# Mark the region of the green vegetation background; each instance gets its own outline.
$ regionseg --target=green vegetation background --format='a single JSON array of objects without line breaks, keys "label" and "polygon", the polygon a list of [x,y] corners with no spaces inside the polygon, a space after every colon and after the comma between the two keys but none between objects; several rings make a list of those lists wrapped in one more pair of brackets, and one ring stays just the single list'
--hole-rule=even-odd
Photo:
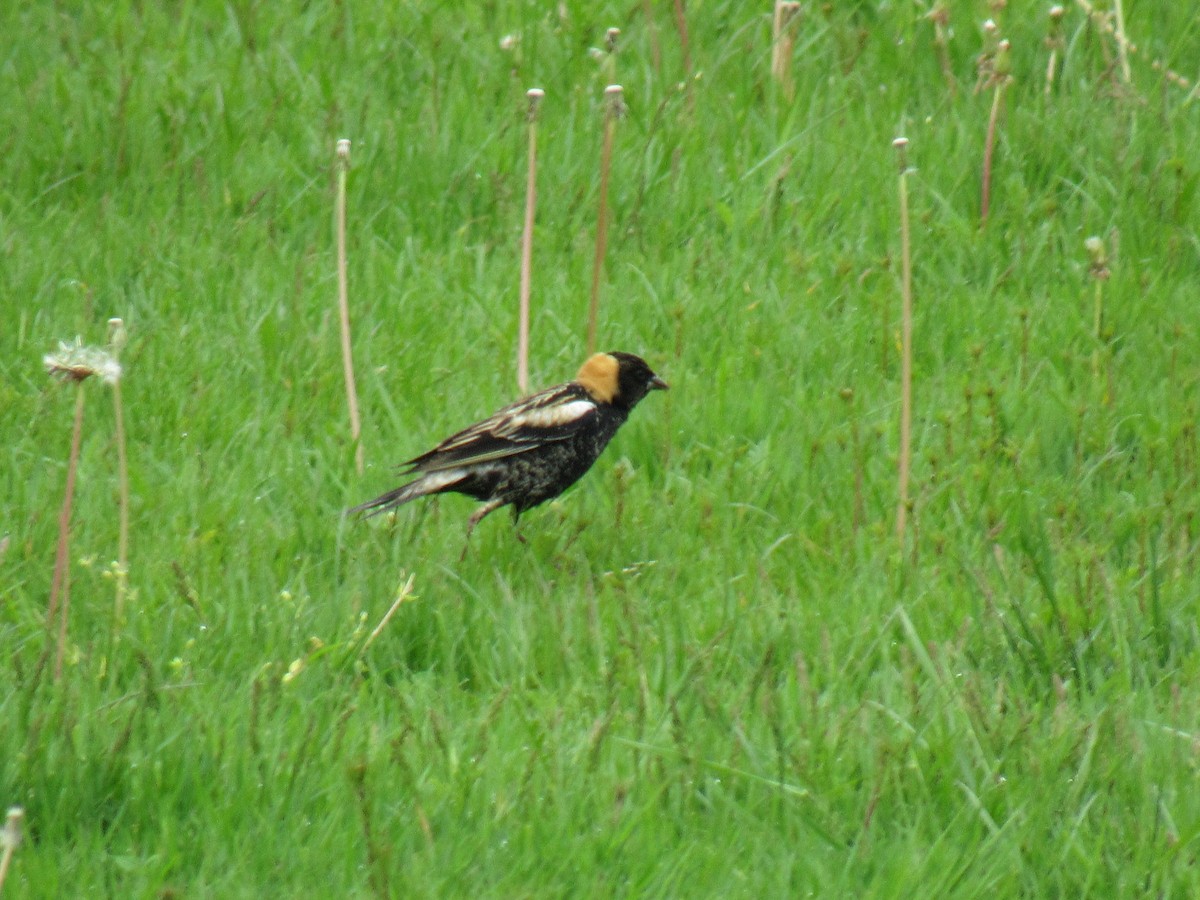
[{"label": "green vegetation background", "polygon": [[[281,4],[195,2],[3,4],[0,294],[0,803],[24,806],[27,830],[5,885],[11,896],[1195,896],[1200,889],[1196,390],[1200,102],[1161,68],[1196,79],[1200,26],[1187,2],[1125,2],[1133,81],[1125,84],[1113,42],[1068,3],[1058,79],[1045,93],[1047,9],[1019,2],[996,14],[1014,57],[998,131],[990,222],[979,228],[980,175],[991,90],[974,91],[985,4],[949,3],[948,85],[924,3],[813,3],[799,31],[791,101],[770,78],[770,4],[689,2],[689,74],[670,3]],[[486,519],[458,562],[471,501],[448,496],[366,524],[341,512],[396,483],[390,467],[514,397],[515,306],[524,187],[526,88],[543,86],[531,371],[538,387],[569,378],[581,361],[596,212],[604,66],[588,54],[611,25],[622,28],[616,71],[630,110],[616,137],[601,344],[644,354],[674,389],[648,399],[581,485],[525,518],[523,546],[504,515]],[[108,316],[123,316],[132,338],[122,357],[133,494],[127,620],[113,623],[117,485],[111,391],[90,383],[72,537],[70,642],[61,682],[41,664],[73,391],[46,378],[40,358],[62,338],[102,343]],[[894,537],[899,368],[897,164],[890,141],[909,137],[916,303],[914,510],[905,548]],[[332,229],[333,147],[351,137],[349,273],[368,472],[355,476],[338,350]],[[1100,337],[1085,237],[1108,244]],[[368,648],[365,642],[411,574],[414,592]]]}]

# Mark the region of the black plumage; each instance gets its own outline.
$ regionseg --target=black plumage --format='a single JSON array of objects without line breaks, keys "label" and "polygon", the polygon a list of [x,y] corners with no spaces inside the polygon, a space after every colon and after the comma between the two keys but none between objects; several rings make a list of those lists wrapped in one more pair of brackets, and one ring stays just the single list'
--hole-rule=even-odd
[{"label": "black plumage", "polygon": [[426,495],[447,492],[464,493],[484,503],[470,518],[467,536],[484,516],[503,506],[512,505],[515,520],[523,512],[561,494],[588,471],[632,410],[651,390],[668,388],[640,357],[625,352],[596,353],[583,364],[575,379],[529,396],[502,408],[490,417],[451,436],[431,450],[408,461],[406,474],[419,477],[349,511],[374,515]]}]

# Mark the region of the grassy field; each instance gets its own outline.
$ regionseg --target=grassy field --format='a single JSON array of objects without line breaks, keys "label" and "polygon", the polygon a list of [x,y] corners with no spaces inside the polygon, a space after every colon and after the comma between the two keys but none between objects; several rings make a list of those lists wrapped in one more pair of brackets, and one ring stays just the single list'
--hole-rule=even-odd
[{"label": "grassy field", "polygon": [[[4,4],[0,274],[0,804],[25,808],[25,839],[11,860],[4,897],[1195,896],[1200,893],[1200,598],[1197,406],[1200,183],[1199,23],[1188,3],[1126,0],[1130,81],[1111,38],[1068,3],[1056,79],[1047,93],[1046,6],[1017,3],[997,15],[1013,75],[1000,104],[988,222],[980,227],[980,182],[993,88],[975,91],[986,4],[953,1],[943,64],[924,3],[813,3],[797,37],[793,100],[770,77],[770,3],[689,2],[687,59],[670,3],[277,4],[197,2]],[[643,354],[674,388],[646,399],[589,476],[558,500],[523,517],[524,545],[503,513],[484,520],[459,562],[471,500],[451,495],[364,523],[341,512],[397,483],[391,467],[515,397],[516,304],[524,191],[526,88],[542,86],[531,375],[537,387],[568,379],[583,360],[607,65],[624,86],[628,111],[615,137],[600,345]],[[103,344],[110,315],[126,320],[122,397],[129,440],[131,527],[126,615],[114,618],[119,497],[112,390],[89,382],[69,557],[70,620],[61,679],[46,622],[76,393],[41,367],[60,339]],[[913,509],[905,541],[895,536],[900,375],[899,220],[895,136],[909,138],[915,307]],[[341,372],[333,246],[334,142],[351,138],[349,276],[367,472],[356,475]],[[589,55],[611,25],[623,29],[615,61]],[[1109,278],[1098,280],[1084,243],[1103,240]],[[367,640],[411,576],[412,594],[370,644]]]}]

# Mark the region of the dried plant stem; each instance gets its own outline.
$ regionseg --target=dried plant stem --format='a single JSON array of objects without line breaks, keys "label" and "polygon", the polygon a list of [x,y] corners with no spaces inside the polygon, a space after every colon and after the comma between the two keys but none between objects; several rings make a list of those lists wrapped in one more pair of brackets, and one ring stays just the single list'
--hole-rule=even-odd
[{"label": "dried plant stem", "polygon": [[1047,96],[1051,93],[1057,72],[1059,54],[1065,46],[1062,30],[1062,22],[1065,12],[1061,5],[1054,5],[1049,12],[1049,30],[1045,45],[1050,49],[1046,72],[1046,82],[1044,91]]},{"label": "dried plant stem", "polygon": [[525,395],[529,390],[528,368],[533,229],[535,217],[536,201],[537,149],[537,120],[538,108],[545,92],[537,87],[527,91],[528,103],[528,152],[527,187],[521,256],[517,367],[518,390]]},{"label": "dried plant stem", "polygon": [[652,65],[656,76],[661,75],[662,61],[661,48],[658,36],[658,30],[654,20],[652,0],[642,0],[642,10],[650,43]]},{"label": "dried plant stem", "polygon": [[61,677],[69,609],[69,533],[78,459],[81,445],[84,402],[83,382],[77,382],[74,421],[63,506],[60,512],[58,540],[47,619],[47,632],[53,633],[56,616],[60,616],[56,651],[55,680]]},{"label": "dried plant stem", "polygon": [[991,184],[996,130],[1004,87],[1004,83],[997,83],[993,89],[993,99],[990,112],[985,140],[984,157],[982,170],[980,220],[981,227],[986,225],[990,209]]},{"label": "dried plant stem", "polygon": [[909,488],[911,465],[912,393],[912,282],[911,245],[907,178],[909,172],[906,155],[907,139],[900,136],[893,143],[899,157],[899,193],[902,269],[901,390],[900,450],[898,464],[898,480],[897,535],[902,544],[905,538],[910,505]]},{"label": "dried plant stem", "polygon": [[692,61],[690,53],[690,42],[684,0],[673,0],[674,15],[677,29],[679,34],[685,72],[688,81],[690,84],[692,72]]},{"label": "dried plant stem", "polygon": [[2,852],[0,852],[0,891],[2,891],[15,851],[21,840],[21,826],[25,813],[23,807],[13,806],[7,810],[6,820],[2,835]]},{"label": "dried plant stem", "polygon": [[588,319],[587,350],[589,355],[596,352],[598,324],[598,310],[601,278],[607,245],[608,215],[608,192],[612,151],[616,122],[621,114],[622,104],[622,86],[610,84],[605,91],[606,108],[600,171],[600,186],[599,207]]},{"label": "dried plant stem", "polygon": [[114,409],[118,464],[119,504],[118,570],[116,574],[116,596],[114,614],[114,628],[119,629],[124,613],[124,605],[127,593],[129,531],[129,489],[127,453],[121,390],[119,382],[113,385]]},{"label": "dried plant stem", "polygon": [[340,139],[337,143],[336,229],[338,298],[343,365],[351,429],[351,438],[355,445],[355,462],[357,474],[361,475],[364,470],[364,457],[361,439],[361,424],[353,365],[348,294],[346,235],[346,194],[347,174],[350,163],[350,140]]},{"label": "dried plant stem", "polygon": [[686,98],[687,110],[689,116],[694,113],[695,101],[695,92],[693,88],[693,64],[690,52],[690,41],[684,0],[674,0],[673,5],[675,22],[679,37],[684,68],[684,89]]},{"label": "dried plant stem", "polygon": [[1057,69],[1057,48],[1052,48],[1048,58],[1046,74],[1046,82],[1044,90],[1045,94],[1049,95],[1052,91]]},{"label": "dried plant stem", "polygon": [[[1076,5],[1084,11],[1092,23],[1105,33],[1112,35],[1118,46],[1118,55],[1121,62],[1123,75],[1128,82],[1132,73],[1126,74],[1129,58],[1139,52],[1138,46],[1126,36],[1123,18],[1123,10],[1120,11],[1120,20],[1116,26],[1111,23],[1107,14],[1096,9],[1089,0],[1076,0]],[[1150,64],[1155,71],[1160,71],[1168,82],[1182,89],[1192,88],[1191,80],[1165,65],[1161,59],[1153,59]],[[1184,102],[1189,102],[1195,98],[1200,90],[1199,82]]]},{"label": "dried plant stem", "polygon": [[951,98],[956,98],[958,94],[958,87],[948,49],[949,39],[949,12],[943,3],[937,3],[934,8],[926,17],[932,21],[935,33],[934,44],[937,51],[942,74]]},{"label": "dried plant stem", "polygon": [[[1091,236],[1085,240],[1085,248],[1089,256],[1089,272],[1094,282],[1093,325],[1094,347],[1092,357],[1093,376],[1095,381],[1099,382],[1101,377],[1101,351],[1104,345],[1103,314],[1103,285],[1111,276],[1107,247],[1103,239],[1097,236]],[[1110,397],[1106,392],[1104,400],[1109,403]]]},{"label": "dried plant stem", "polygon": [[1115,24],[1115,33],[1119,62],[1123,81],[1127,84],[1131,82],[1131,70],[1129,60],[1129,42],[1126,35],[1122,0],[1114,0]]},{"label": "dried plant stem", "polygon": [[394,602],[364,643],[359,655],[363,655],[370,646],[382,632],[401,604],[408,600],[412,599],[412,590],[414,583],[415,575],[410,575],[404,585],[402,585]]},{"label": "dried plant stem", "polygon": [[[127,447],[120,380],[113,381],[114,415],[118,462],[119,510],[119,528],[117,570],[115,574],[116,587],[113,628],[114,642],[118,639],[124,616],[124,608],[127,597],[129,564],[128,559],[129,537],[129,489]],[[109,321],[110,345],[114,358],[118,357],[126,339],[123,320],[112,317]]]},{"label": "dried plant stem", "polygon": [[802,4],[797,0],[776,0],[774,9],[772,59],[772,75],[780,85],[786,99],[791,100],[794,95],[794,85],[791,68],[795,44],[796,32],[802,11]]}]

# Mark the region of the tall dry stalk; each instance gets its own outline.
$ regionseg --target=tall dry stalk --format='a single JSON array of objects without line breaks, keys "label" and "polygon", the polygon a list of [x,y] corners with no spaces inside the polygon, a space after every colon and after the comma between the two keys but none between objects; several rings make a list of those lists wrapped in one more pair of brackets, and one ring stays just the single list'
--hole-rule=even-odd
[{"label": "tall dry stalk", "polygon": [[934,44],[937,50],[940,68],[951,99],[957,98],[959,88],[949,53],[950,23],[950,15],[948,7],[942,2],[938,2],[925,17],[932,22],[934,29]]},{"label": "tall dry stalk", "polygon": [[684,0],[673,0],[673,8],[675,21],[679,37],[686,79],[690,84],[692,72],[692,61],[690,51],[690,40]]},{"label": "tall dry stalk", "polygon": [[337,284],[343,366],[351,429],[351,438],[355,446],[355,461],[357,474],[362,475],[364,470],[364,455],[361,440],[361,424],[353,365],[348,294],[346,235],[346,197],[347,175],[350,164],[350,140],[339,139],[336,146],[337,182],[335,205],[337,257]]},{"label": "tall dry stalk", "polygon": [[1049,20],[1048,32],[1045,44],[1049,51],[1046,73],[1046,81],[1044,91],[1047,96],[1051,93],[1057,72],[1059,56],[1065,49],[1065,42],[1062,23],[1065,13],[1064,8],[1060,5],[1053,5],[1048,12]]},{"label": "tall dry stalk", "polygon": [[84,407],[84,394],[81,380],[76,385],[75,411],[63,506],[60,511],[58,537],[47,621],[48,632],[53,633],[56,617],[59,625],[56,642],[54,678],[58,680],[61,676],[69,613],[70,583],[69,570],[69,533],[79,453],[80,453]]},{"label": "tall dry stalk", "polygon": [[[1089,273],[1094,283],[1093,314],[1093,329],[1094,345],[1092,357],[1093,378],[1099,384],[1101,376],[1101,350],[1104,344],[1103,285],[1111,276],[1105,242],[1099,236],[1090,236],[1085,241],[1085,248],[1089,256]],[[1105,402],[1110,402],[1109,392],[1102,390]]]},{"label": "tall dry stalk", "polygon": [[690,51],[690,39],[684,0],[673,0],[673,6],[675,22],[679,38],[684,68],[684,82],[688,114],[691,115],[694,111],[695,98],[693,70],[693,64]]},{"label": "tall dry stalk", "polygon": [[44,365],[51,376],[74,384],[76,391],[72,436],[63,506],[60,511],[57,547],[47,617],[47,635],[53,635],[56,618],[59,624],[56,649],[55,680],[61,678],[69,615],[69,532],[82,434],[84,403],[83,382],[93,375],[114,386],[120,378],[120,366],[112,356],[104,351],[82,346],[78,338],[73,344],[61,343],[58,352],[44,356]]},{"label": "tall dry stalk", "polygon": [[910,508],[909,488],[911,467],[912,395],[912,282],[911,247],[908,189],[907,181],[909,172],[907,157],[908,139],[899,136],[892,143],[897,152],[899,171],[898,183],[899,195],[902,266],[901,391],[900,448],[898,463],[898,500],[896,529],[899,540],[903,545]]},{"label": "tall dry stalk", "polygon": [[776,0],[773,19],[772,75],[779,84],[785,98],[790,101],[794,95],[794,84],[792,76],[792,60],[794,55],[795,39],[802,13],[802,4],[796,0]]},{"label": "tall dry stalk", "polygon": [[[113,627],[114,643],[118,638],[123,620],[125,602],[127,598],[129,565],[128,557],[129,539],[129,487],[126,437],[120,377],[113,382],[114,414],[118,463],[119,505],[119,531],[117,568],[115,572],[116,590]],[[114,359],[119,362],[120,353],[127,341],[127,335],[122,318],[110,318],[108,322],[109,336],[109,351]]]},{"label": "tall dry stalk", "polygon": [[532,88],[527,91],[528,152],[527,187],[521,255],[517,366],[517,378],[519,391],[523,394],[529,393],[528,367],[533,228],[535,219],[537,159],[537,128],[538,110],[545,91],[539,88]]},{"label": "tall dry stalk", "polygon": [[607,246],[608,218],[608,193],[612,152],[616,123],[623,113],[622,86],[613,84],[605,88],[605,118],[600,169],[600,186],[599,207],[588,319],[587,350],[589,356],[597,350],[598,312],[601,277]]},{"label": "tall dry stalk", "polygon": [[602,73],[606,84],[618,83],[617,58],[621,33],[620,29],[616,27],[610,27],[606,30],[605,39],[605,49],[602,59]]},{"label": "tall dry stalk", "polygon": [[658,30],[653,13],[652,0],[642,0],[642,13],[645,20],[651,51],[651,60],[655,76],[661,75],[662,61],[661,48],[658,35]]},{"label": "tall dry stalk", "polygon": [[396,598],[391,606],[367,638],[358,652],[361,657],[383,631],[400,606],[407,601],[416,599],[412,592],[415,580],[415,575],[409,575],[407,581],[399,588]]},{"label": "tall dry stalk", "polygon": [[1126,33],[1122,0],[1114,0],[1115,28],[1115,33],[1120,67],[1123,81],[1128,85],[1131,81],[1131,71],[1129,59],[1129,43]]},{"label": "tall dry stalk", "polygon": [[[992,89],[993,95],[986,133],[981,180],[980,226],[985,226],[989,217],[994,153],[999,116],[1005,92],[1011,80],[1011,45],[1007,39],[1001,39],[995,45],[994,52],[985,54],[981,58],[981,75],[984,79],[983,86]],[[995,24],[989,21],[995,34]]]},{"label": "tall dry stalk", "polygon": [[[1139,52],[1139,47],[1127,37],[1125,31],[1123,9],[1119,11],[1121,16],[1117,25],[1110,21],[1110,14],[1096,9],[1090,0],[1076,0],[1076,5],[1086,13],[1090,22],[1102,32],[1112,36],[1116,42],[1123,75],[1127,80],[1131,78],[1131,72],[1128,61]],[[1155,58],[1150,61],[1151,68],[1162,73],[1166,82],[1184,90],[1191,89],[1185,103],[1195,100],[1200,94],[1200,82],[1193,88],[1190,79],[1167,66],[1161,58]]]},{"label": "tall dry stalk", "polygon": [[21,825],[25,814],[24,809],[18,806],[12,806],[7,811],[6,820],[3,830],[0,834],[0,891],[2,891],[14,854],[22,839]]}]

